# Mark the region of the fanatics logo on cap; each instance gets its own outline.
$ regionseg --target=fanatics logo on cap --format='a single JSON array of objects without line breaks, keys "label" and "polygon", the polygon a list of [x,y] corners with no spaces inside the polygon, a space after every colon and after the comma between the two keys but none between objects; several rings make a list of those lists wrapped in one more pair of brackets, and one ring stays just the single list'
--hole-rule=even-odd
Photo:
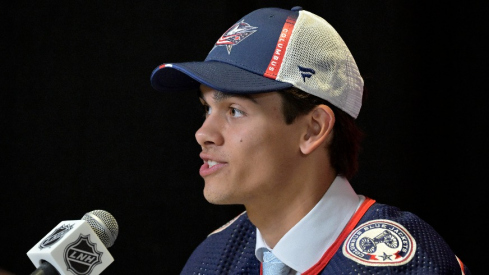
[{"label": "fanatics logo on cap", "polygon": [[301,71],[301,75],[304,83],[305,81],[306,83],[306,78],[310,78],[311,76],[315,74],[315,70],[311,68],[307,68],[299,66],[298,66],[300,73]]},{"label": "fanatics logo on cap", "polygon": [[240,22],[235,24],[224,33],[219,39],[216,43],[216,46],[226,46],[228,53],[230,55],[232,47],[236,45],[252,34],[257,31],[258,27],[254,27],[250,25],[243,20]]},{"label": "fanatics logo on cap", "polygon": [[416,242],[409,232],[401,224],[388,220],[372,220],[361,225],[351,233],[345,241],[343,247],[343,254],[348,258],[363,265],[372,266],[396,266],[408,263],[413,257],[416,251]]}]

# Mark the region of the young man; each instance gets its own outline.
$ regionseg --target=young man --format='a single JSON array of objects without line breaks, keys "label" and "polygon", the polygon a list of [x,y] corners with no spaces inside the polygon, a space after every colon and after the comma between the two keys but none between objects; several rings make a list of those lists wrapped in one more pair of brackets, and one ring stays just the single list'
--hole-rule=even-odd
[{"label": "young man", "polygon": [[204,62],[164,64],[155,69],[151,77],[152,86],[159,91],[170,91],[200,89],[200,99],[206,110],[206,119],[195,136],[202,149],[200,156],[204,162],[199,173],[205,179],[204,196],[209,202],[217,204],[243,204],[247,211],[211,234],[194,252],[181,273],[183,274],[299,274],[470,274],[467,269],[438,234],[427,224],[416,216],[356,194],[348,182],[357,169],[357,157],[361,135],[354,122],[361,109],[363,82],[354,59],[338,33],[323,19],[296,6],[291,10],[271,8],[257,10],[243,17],[220,37]]}]

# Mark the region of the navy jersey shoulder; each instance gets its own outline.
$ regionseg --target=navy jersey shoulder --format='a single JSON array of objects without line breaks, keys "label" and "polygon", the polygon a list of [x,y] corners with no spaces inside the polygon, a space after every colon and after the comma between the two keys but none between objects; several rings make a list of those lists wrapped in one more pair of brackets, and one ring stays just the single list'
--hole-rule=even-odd
[{"label": "navy jersey shoulder", "polygon": [[[454,253],[438,233],[428,224],[412,213],[400,211],[396,207],[375,203],[367,211],[346,238],[343,243],[319,274],[461,274],[470,275],[469,269],[465,269],[465,274],[461,270],[460,265]],[[249,220],[247,214],[243,213],[235,219],[208,236],[194,251],[180,274],[199,274],[203,275],[226,274],[260,274],[260,263],[255,256],[256,228]]]},{"label": "navy jersey shoulder", "polygon": [[209,235],[194,251],[188,260],[181,274],[198,274],[203,275],[226,274],[260,274],[260,263],[255,256],[256,228],[249,220],[247,214],[243,213],[235,219]]}]

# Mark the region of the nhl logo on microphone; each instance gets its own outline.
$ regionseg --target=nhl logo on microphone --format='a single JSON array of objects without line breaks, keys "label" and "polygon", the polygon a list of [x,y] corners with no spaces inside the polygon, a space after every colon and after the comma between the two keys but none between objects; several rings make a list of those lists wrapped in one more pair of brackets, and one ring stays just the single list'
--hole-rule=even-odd
[{"label": "nhl logo on microphone", "polygon": [[39,250],[40,249],[46,248],[51,246],[61,239],[67,232],[73,228],[74,224],[64,224],[56,229],[55,231],[44,239],[39,246]]},{"label": "nhl logo on microphone", "polygon": [[64,255],[64,260],[69,271],[70,271],[77,275],[89,275],[92,271],[95,266],[102,263],[101,259],[103,253],[98,251],[96,247],[96,243],[92,243],[90,240],[90,234],[86,235],[80,234],[77,240],[70,244],[65,248]]}]

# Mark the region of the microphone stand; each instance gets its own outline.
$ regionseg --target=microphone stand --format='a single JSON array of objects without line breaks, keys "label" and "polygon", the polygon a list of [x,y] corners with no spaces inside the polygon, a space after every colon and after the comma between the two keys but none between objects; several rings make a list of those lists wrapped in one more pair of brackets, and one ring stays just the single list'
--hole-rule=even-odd
[{"label": "microphone stand", "polygon": [[49,262],[45,261],[34,271],[29,275],[60,275],[59,273]]}]

